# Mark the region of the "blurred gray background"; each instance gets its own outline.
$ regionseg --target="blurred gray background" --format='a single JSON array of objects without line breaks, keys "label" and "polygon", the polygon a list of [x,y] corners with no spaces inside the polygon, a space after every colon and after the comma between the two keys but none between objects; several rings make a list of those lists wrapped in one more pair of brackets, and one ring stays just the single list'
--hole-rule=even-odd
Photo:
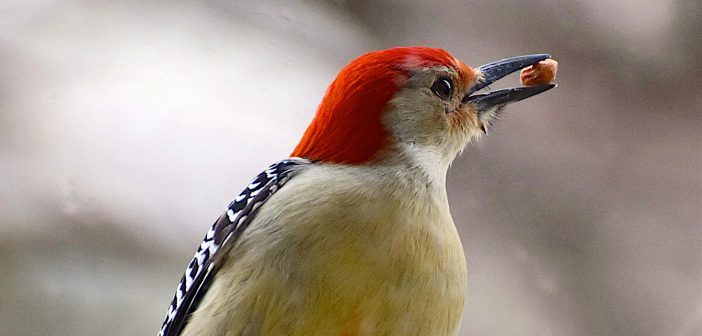
[{"label": "blurred gray background", "polygon": [[[445,48],[471,66],[526,53],[549,52],[560,62],[559,88],[511,107],[485,140],[471,146],[449,170],[448,185],[453,214],[464,243],[469,266],[469,294],[460,335],[702,335],[702,23],[702,2],[697,0],[507,1],[218,1],[99,1],[3,0],[0,9],[0,335],[155,335],[185,266],[208,227],[246,183],[265,166],[288,155],[309,122],[327,86],[345,63],[366,51],[401,45],[425,45]],[[503,85],[517,84],[516,75]]]}]

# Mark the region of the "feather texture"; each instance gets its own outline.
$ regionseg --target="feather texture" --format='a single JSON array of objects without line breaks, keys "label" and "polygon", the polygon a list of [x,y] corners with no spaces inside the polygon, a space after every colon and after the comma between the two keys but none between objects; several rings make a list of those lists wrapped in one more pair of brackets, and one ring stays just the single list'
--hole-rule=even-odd
[{"label": "feather texture", "polygon": [[350,62],[339,74],[329,87],[318,109],[315,117],[291,156],[332,163],[365,164],[382,158],[383,149],[388,149],[393,143],[388,131],[382,123],[382,115],[390,100],[410,77],[413,71],[426,67],[441,66],[454,68],[462,77],[472,76],[472,71],[464,64],[442,49],[423,47],[398,47],[365,54]]}]

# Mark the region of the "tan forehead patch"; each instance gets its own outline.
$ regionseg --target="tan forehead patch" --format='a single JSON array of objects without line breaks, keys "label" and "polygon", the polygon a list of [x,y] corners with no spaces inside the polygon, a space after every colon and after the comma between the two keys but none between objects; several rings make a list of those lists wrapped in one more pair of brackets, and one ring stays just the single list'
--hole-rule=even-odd
[{"label": "tan forehead patch", "polygon": [[476,78],[476,74],[474,70],[457,58],[453,57],[454,68],[457,72],[462,83],[466,85],[473,82]]}]

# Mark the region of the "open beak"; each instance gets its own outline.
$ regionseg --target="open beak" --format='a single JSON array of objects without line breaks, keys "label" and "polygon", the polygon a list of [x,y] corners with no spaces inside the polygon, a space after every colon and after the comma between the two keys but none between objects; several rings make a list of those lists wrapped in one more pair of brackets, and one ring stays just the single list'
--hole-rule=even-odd
[{"label": "open beak", "polygon": [[462,100],[463,104],[474,104],[476,111],[479,115],[494,108],[501,108],[507,105],[530,97],[556,87],[556,84],[549,84],[533,86],[502,89],[492,92],[481,94],[474,94],[478,91],[500,79],[510,74],[549,58],[549,54],[537,54],[531,55],[519,56],[505,59],[480,66],[478,69],[482,76],[482,80],[468,90]]}]

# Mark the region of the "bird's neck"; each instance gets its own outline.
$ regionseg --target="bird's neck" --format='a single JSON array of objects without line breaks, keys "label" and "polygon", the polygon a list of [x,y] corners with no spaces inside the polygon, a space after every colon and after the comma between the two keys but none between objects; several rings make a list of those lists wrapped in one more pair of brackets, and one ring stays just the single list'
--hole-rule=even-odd
[{"label": "bird's neck", "polygon": [[402,193],[410,192],[420,194],[440,202],[447,202],[446,189],[446,174],[450,162],[443,158],[441,154],[435,150],[414,145],[409,145],[371,165],[358,165],[353,169],[362,174],[367,174],[378,180],[379,184]]}]

